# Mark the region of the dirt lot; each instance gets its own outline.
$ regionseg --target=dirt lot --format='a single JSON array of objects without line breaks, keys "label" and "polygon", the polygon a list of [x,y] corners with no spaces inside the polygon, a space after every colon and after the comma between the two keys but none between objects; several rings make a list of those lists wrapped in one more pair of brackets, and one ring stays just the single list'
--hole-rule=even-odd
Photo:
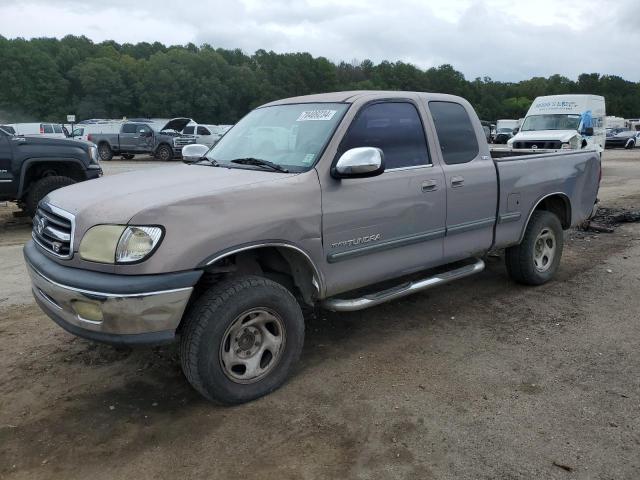
[{"label": "dirt lot", "polygon": [[[626,224],[611,234],[567,233],[565,254],[557,280],[538,288],[519,287],[508,280],[501,258],[488,257],[488,269],[476,277],[363,312],[348,314],[321,314],[309,320],[305,350],[297,374],[283,388],[268,397],[241,407],[227,408],[207,404],[192,391],[181,374],[175,347],[123,350],[93,344],[67,334],[45,317],[33,303],[21,255],[21,245],[29,236],[29,221],[12,218],[12,206],[0,207],[0,260],[2,267],[0,301],[0,479],[227,478],[286,479],[345,478],[372,479],[399,478],[431,479],[531,478],[640,479],[640,294],[640,224]],[[605,205],[640,209],[640,152],[607,151],[601,196]],[[153,168],[157,163],[113,162],[104,165],[108,173],[136,168]]]}]

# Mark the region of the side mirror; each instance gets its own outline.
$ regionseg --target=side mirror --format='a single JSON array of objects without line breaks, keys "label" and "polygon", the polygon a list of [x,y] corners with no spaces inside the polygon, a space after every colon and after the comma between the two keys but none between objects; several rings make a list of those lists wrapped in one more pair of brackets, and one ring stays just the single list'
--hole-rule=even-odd
[{"label": "side mirror", "polygon": [[346,151],[340,157],[333,168],[331,173],[334,178],[350,178],[369,177],[378,175],[384,172],[384,155],[381,149],[373,147],[358,147]]},{"label": "side mirror", "polygon": [[592,127],[588,127],[583,129],[583,135],[588,136],[593,136],[594,134],[594,130]]},{"label": "side mirror", "polygon": [[195,162],[202,159],[209,149],[209,147],[205,145],[199,144],[190,144],[182,147],[182,157],[183,161],[188,163]]}]

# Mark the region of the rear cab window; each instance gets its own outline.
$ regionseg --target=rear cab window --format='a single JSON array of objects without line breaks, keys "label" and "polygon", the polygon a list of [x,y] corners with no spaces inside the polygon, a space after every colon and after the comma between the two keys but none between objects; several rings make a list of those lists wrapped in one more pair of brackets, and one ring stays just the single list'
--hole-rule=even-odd
[{"label": "rear cab window", "polygon": [[358,112],[342,142],[340,150],[343,152],[355,147],[377,147],[383,151],[386,171],[399,168],[414,167],[430,165],[430,159],[423,125],[416,107],[411,102],[401,101],[386,101],[366,105]]},{"label": "rear cab window", "polygon": [[428,105],[433,119],[441,149],[444,162],[450,165],[470,162],[479,154],[479,147],[475,131],[470,118],[465,108],[460,104],[454,102],[442,101],[430,101]]}]

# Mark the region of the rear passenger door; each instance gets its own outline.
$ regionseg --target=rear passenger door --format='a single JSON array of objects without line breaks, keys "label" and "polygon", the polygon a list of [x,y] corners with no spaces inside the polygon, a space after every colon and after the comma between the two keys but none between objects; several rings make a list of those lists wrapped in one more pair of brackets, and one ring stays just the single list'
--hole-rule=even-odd
[{"label": "rear passenger door", "polygon": [[440,150],[441,164],[444,171],[447,201],[446,214],[446,234],[444,242],[444,260],[451,261],[466,258],[487,249],[492,245],[498,197],[497,190],[497,175],[493,161],[490,156],[486,142],[478,143],[478,138],[482,138],[484,133],[478,121],[473,121],[475,114],[469,105],[450,101],[431,101],[427,103],[435,126]]},{"label": "rear passenger door", "polygon": [[138,147],[138,143],[139,135],[137,129],[137,125],[133,123],[125,123],[122,127],[120,132],[119,139],[120,146],[119,147],[121,151],[136,151]]},{"label": "rear passenger door", "polygon": [[408,100],[392,99],[363,105],[353,120],[338,149],[336,159],[347,150],[358,147],[378,147],[384,152],[385,172],[375,177],[342,179],[329,178],[322,184],[323,242],[326,261],[325,274],[330,295],[429,267],[441,259],[444,233],[445,194],[443,172],[432,164],[426,138],[426,133],[416,104]]}]

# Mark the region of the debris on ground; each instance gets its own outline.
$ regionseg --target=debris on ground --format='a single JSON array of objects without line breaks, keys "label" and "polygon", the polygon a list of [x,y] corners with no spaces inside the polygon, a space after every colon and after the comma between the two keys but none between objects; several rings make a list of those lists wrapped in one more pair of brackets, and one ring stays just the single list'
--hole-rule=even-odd
[{"label": "debris on ground", "polygon": [[622,223],[629,223],[640,222],[640,210],[630,210],[622,208],[615,208],[599,207],[595,216],[588,220],[580,227],[582,230],[600,233],[613,233],[616,227]]},{"label": "debris on ground", "polygon": [[570,466],[553,461],[552,464],[557,467],[562,469],[568,472],[573,472],[574,468]]}]

